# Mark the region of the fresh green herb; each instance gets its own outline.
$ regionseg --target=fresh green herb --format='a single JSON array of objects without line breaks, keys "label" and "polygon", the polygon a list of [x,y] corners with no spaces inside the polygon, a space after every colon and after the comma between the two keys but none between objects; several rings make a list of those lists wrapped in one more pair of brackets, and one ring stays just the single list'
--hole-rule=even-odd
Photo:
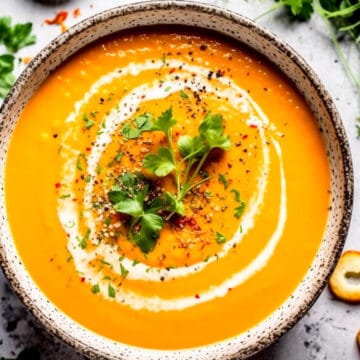
[{"label": "fresh green herb", "polygon": [[208,261],[210,257],[210,255],[207,255],[205,259],[204,258],[204,262],[208,262]]},{"label": "fresh green herb", "polygon": [[124,267],[122,263],[120,263],[120,267],[121,275],[124,279],[128,274],[129,272],[129,270],[128,270]]},{"label": "fresh green herb", "polygon": [[110,263],[104,259],[102,259],[100,260],[101,264],[108,266],[111,266],[111,263]]},{"label": "fresh green herb", "polygon": [[225,175],[221,174],[219,174],[218,177],[219,182],[221,182],[224,186],[225,189],[227,189],[230,184],[228,180],[226,179]]},{"label": "fresh green herb", "polygon": [[96,170],[98,175],[100,175],[103,169],[101,165],[99,164],[98,163],[97,169],[98,170]]},{"label": "fresh green herb", "polygon": [[[156,119],[153,114],[145,113],[134,119],[132,124],[126,124],[123,128],[123,135],[127,140],[135,138],[145,131],[156,131],[163,132],[167,141],[167,146],[160,147],[155,154],[149,154],[144,157],[143,165],[146,170],[159,177],[165,177],[173,173],[177,190],[175,194],[168,192],[164,192],[161,197],[157,197],[150,202],[147,200],[150,182],[140,174],[125,173],[118,178],[108,195],[110,201],[117,212],[129,215],[129,237],[132,242],[139,247],[145,255],[154,248],[165,220],[158,214],[161,210],[167,212],[166,221],[170,220],[173,215],[185,215],[185,209],[183,201],[187,193],[197,186],[208,180],[210,176],[202,168],[210,152],[214,149],[228,150],[231,145],[230,138],[223,133],[223,120],[222,115],[207,113],[198,128],[198,134],[194,137],[184,135],[179,138],[177,148],[182,158],[179,162],[175,156],[175,145],[173,141],[172,128],[177,123],[173,116],[172,109],[168,108]],[[229,184],[223,175],[221,178],[226,188]],[[202,179],[197,179],[200,174]]]},{"label": "fresh green herb", "polygon": [[120,162],[121,158],[123,157],[123,153],[122,152],[118,152],[114,159],[118,162]]},{"label": "fresh green herb", "polygon": [[100,288],[99,284],[94,284],[91,288],[91,292],[94,294],[96,294],[100,292]]},{"label": "fresh green herb", "polygon": [[166,86],[168,87],[165,87],[164,91],[167,92],[169,92],[171,90],[171,86]]},{"label": "fresh green herb", "polygon": [[[20,49],[24,47],[35,43],[36,37],[31,33],[32,29],[32,23],[19,23],[12,26],[10,17],[6,16],[4,17],[0,17],[0,45],[4,44],[7,50],[12,53],[16,53]],[[15,78],[13,73],[15,61],[14,55],[10,54],[2,54],[0,57],[0,98],[5,97],[14,82]]]},{"label": "fresh green herb", "polygon": [[90,114],[91,117],[95,118],[96,116],[96,112],[91,111]]},{"label": "fresh green herb", "polygon": [[180,97],[183,99],[189,99],[189,97],[186,92],[185,93],[182,89],[180,92]]},{"label": "fresh green herb", "polygon": [[80,154],[77,160],[77,164],[76,166],[78,170],[83,171],[83,168],[81,160],[82,158],[85,162],[86,160],[85,156],[84,154]]},{"label": "fresh green herb", "polygon": [[87,129],[88,129],[95,125],[95,122],[93,120],[89,119],[89,118],[85,112],[83,115],[83,119],[85,123],[84,127]]},{"label": "fresh green herb", "polygon": [[112,203],[115,210],[118,212],[129,215],[131,218],[129,234],[131,239],[135,245],[139,246],[144,253],[147,253],[152,250],[159,236],[159,232],[163,226],[163,220],[161,216],[157,214],[158,204],[149,203],[145,203],[145,199],[148,193],[149,188],[148,181],[140,174],[135,175],[127,172],[117,179],[117,183],[108,194],[109,199]]},{"label": "fresh green herb", "polygon": [[225,243],[226,241],[226,239],[224,235],[218,232],[217,231],[215,235],[216,241],[219,244]]},{"label": "fresh green herb", "polygon": [[116,296],[116,291],[114,287],[110,284],[108,284],[108,296],[111,298],[115,298]]},{"label": "fresh green herb", "polygon": [[119,257],[119,260],[120,262],[124,260],[125,258],[125,256],[123,255]]},{"label": "fresh green herb", "polygon": [[11,26],[11,17],[0,17],[0,44],[3,43],[6,47],[9,52],[16,53],[20,49],[33,44],[37,41],[35,35],[31,34],[32,30],[32,23],[19,23]]},{"label": "fresh green herb", "polygon": [[84,177],[84,181],[87,183],[89,183],[91,180],[91,176],[90,175],[86,175],[88,176]]},{"label": "fresh green herb", "polygon": [[[356,125],[357,134],[357,138],[360,139],[360,125]],[[359,116],[356,121],[360,124],[360,116]]]},{"label": "fresh green herb", "polygon": [[133,266],[135,266],[141,262],[136,259],[134,259],[132,265]]},{"label": "fresh green herb", "polygon": [[163,52],[161,60],[164,65],[166,64],[166,54],[164,53]]},{"label": "fresh green herb", "polygon": [[355,44],[358,50],[360,50],[360,0],[280,0],[263,14],[257,17],[256,20],[279,8],[285,8],[292,19],[303,21],[309,20],[314,13],[321,17],[327,28],[330,38],[334,45],[336,51],[350,79],[357,88],[358,95],[360,98],[360,79],[356,77],[347,60],[342,50],[338,39],[344,37],[350,38]]},{"label": "fresh green herb", "polygon": [[241,202],[239,206],[234,209],[235,211],[234,215],[236,218],[240,218],[243,213],[244,210],[246,206],[245,202]]},{"label": "fresh green herb", "polygon": [[231,192],[234,193],[236,203],[237,202],[241,202],[241,199],[239,191],[235,190],[237,189],[232,189]]},{"label": "fresh green herb", "polygon": [[104,225],[109,226],[111,223],[111,218],[109,217],[107,217],[104,222]]},{"label": "fresh green herb", "polygon": [[81,249],[85,249],[87,246],[87,242],[89,239],[91,232],[91,231],[89,228],[86,232],[86,234],[81,238],[78,237],[77,239],[79,242],[79,246]]},{"label": "fresh green herb", "polygon": [[15,56],[8,54],[3,54],[5,55],[0,55],[0,97],[5,97],[7,93],[11,87],[13,83],[15,78],[13,74]]}]

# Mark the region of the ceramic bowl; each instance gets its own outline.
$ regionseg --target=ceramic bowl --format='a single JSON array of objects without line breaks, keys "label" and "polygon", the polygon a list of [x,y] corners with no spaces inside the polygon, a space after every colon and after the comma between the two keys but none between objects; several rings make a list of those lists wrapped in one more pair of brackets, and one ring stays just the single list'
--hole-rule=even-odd
[{"label": "ceramic bowl", "polygon": [[[272,343],[288,330],[305,314],[323,289],[341,251],[347,234],[352,211],[353,181],[352,165],[349,147],[341,121],[332,100],[318,78],[300,56],[286,44],[268,31],[241,15],[214,6],[185,1],[151,1],[123,6],[102,12],[78,24],[59,36],[37,55],[21,75],[5,100],[0,113],[1,132],[0,139],[0,164],[1,168],[0,223],[1,228],[0,249],[2,267],[14,290],[27,307],[40,321],[44,327],[83,354],[93,359],[157,359],[222,359],[245,358],[259,351]],[[303,280],[283,305],[258,325],[243,333],[229,340],[201,347],[182,350],[160,351],[138,348],[115,342],[90,332],[56,309],[35,285],[28,274],[18,255],[10,234],[4,202],[4,165],[9,141],[14,127],[27,101],[51,72],[73,54],[95,40],[122,30],[157,24],[186,25],[213,30],[246,45],[266,57],[291,80],[303,95],[313,111],[319,127],[323,130],[331,171],[331,185],[332,191],[331,208],[324,238],[318,251],[317,255]]]}]

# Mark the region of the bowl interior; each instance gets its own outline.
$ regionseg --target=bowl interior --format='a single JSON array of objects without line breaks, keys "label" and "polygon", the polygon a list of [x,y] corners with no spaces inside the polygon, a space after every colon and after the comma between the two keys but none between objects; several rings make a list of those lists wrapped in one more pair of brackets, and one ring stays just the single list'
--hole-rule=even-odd
[{"label": "bowl interior", "polygon": [[[2,106],[0,117],[2,128],[0,139],[1,177],[1,199],[0,203],[1,229],[0,253],[4,271],[16,292],[33,314],[52,332],[84,354],[93,358],[132,359],[140,358],[155,359],[165,359],[176,358],[181,359],[206,358],[229,359],[235,356],[245,358],[271,344],[297,321],[310,307],[322,290],[340,252],[346,236],[351,216],[353,179],[350,153],[344,130],[333,102],[315,74],[291,48],[268,32],[244,17],[216,7],[183,1],[153,1],[120,7],[106,11],[76,25],[50,43],[31,63],[19,78]],[[22,110],[32,95],[50,73],[73,54],[95,40],[122,30],[158,24],[166,25],[193,26],[216,31],[250,47],[270,60],[293,82],[310,106],[323,133],[331,171],[331,208],[324,238],[318,253],[306,276],[286,302],[280,308],[264,321],[247,332],[227,341],[199,348],[171,352],[142,349],[125,345],[108,340],[81,327],[54,307],[31,280],[19,258],[10,234],[4,202],[4,166],[10,137]]]}]

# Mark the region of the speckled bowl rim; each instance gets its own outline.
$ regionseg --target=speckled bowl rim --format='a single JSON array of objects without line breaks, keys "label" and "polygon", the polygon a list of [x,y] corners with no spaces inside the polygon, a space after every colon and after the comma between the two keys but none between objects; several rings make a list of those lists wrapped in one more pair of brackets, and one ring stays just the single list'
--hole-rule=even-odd
[{"label": "speckled bowl rim", "polygon": [[[291,47],[267,30],[241,15],[217,6],[190,1],[175,0],[171,1],[147,1],[125,5],[104,11],[80,22],[56,38],[37,55],[19,77],[0,108],[0,120],[2,125],[5,118],[4,114],[10,113],[28,80],[43,61],[51,56],[53,49],[61,46],[75,36],[97,24],[122,15],[146,10],[187,9],[225,18],[249,28],[286,53],[294,64],[300,68],[316,89],[331,119],[341,150],[345,181],[343,190],[344,208],[341,218],[341,224],[336,243],[331,250],[332,257],[324,266],[317,255],[303,280],[282,306],[263,321],[248,331],[233,338],[205,346],[181,350],[164,351],[140,348],[123,344],[107,339],[84,328],[59,311],[41,292],[26,273],[21,275],[17,271],[18,267],[26,272],[19,257],[10,258],[6,248],[8,244],[0,236],[0,255],[1,265],[6,276],[18,296],[35,317],[39,319],[46,329],[83,354],[94,359],[196,359],[206,359],[215,358],[220,359],[245,358],[263,349],[274,342],[289,329],[306,313],[325,287],[329,275],[333,269],[341,253],[347,234],[351,218],[353,198],[353,171],[349,145],[340,117],[332,100],[317,76],[301,57]],[[23,280],[29,282],[32,290],[38,293],[39,298],[35,298],[26,291]],[[1,160],[0,170],[3,178],[5,161]],[[2,183],[1,196],[4,201],[4,188]],[[46,314],[50,308],[52,315]]]}]

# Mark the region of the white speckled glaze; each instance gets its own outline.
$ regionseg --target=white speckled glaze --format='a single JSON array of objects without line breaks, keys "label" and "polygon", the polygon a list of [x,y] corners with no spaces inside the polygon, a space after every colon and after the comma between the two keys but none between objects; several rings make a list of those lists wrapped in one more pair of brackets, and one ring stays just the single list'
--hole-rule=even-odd
[{"label": "white speckled glaze", "polygon": [[[150,1],[120,7],[100,13],[74,26],[53,41],[35,57],[19,78],[4,102],[0,112],[0,230],[0,258],[3,269],[15,291],[27,307],[41,322],[48,330],[85,355],[93,359],[126,359],[130,360],[143,359],[151,360],[180,359],[243,359],[259,351],[273,342],[296,323],[307,311],[323,289],[341,251],[346,237],[351,217],[353,194],[353,177],[351,157],[347,140],[340,118],[332,101],[317,77],[301,58],[287,45],[270,33],[249,20],[235,13],[213,6],[185,1]],[[20,260],[10,234],[4,202],[4,168],[8,144],[14,127],[22,111],[28,100],[48,75],[68,57],[88,44],[102,37],[124,29],[157,24],[174,24],[194,26],[214,30],[247,45],[265,56],[290,78],[304,96],[314,113],[319,127],[323,132],[331,169],[331,184],[332,190],[331,209],[325,235],[315,260],[303,280],[284,304],[265,320],[248,331],[228,340],[202,347],[176,351],[159,351],[134,347],[115,342],[98,335],[84,328],[59,311],[42,293],[33,282]]]}]

